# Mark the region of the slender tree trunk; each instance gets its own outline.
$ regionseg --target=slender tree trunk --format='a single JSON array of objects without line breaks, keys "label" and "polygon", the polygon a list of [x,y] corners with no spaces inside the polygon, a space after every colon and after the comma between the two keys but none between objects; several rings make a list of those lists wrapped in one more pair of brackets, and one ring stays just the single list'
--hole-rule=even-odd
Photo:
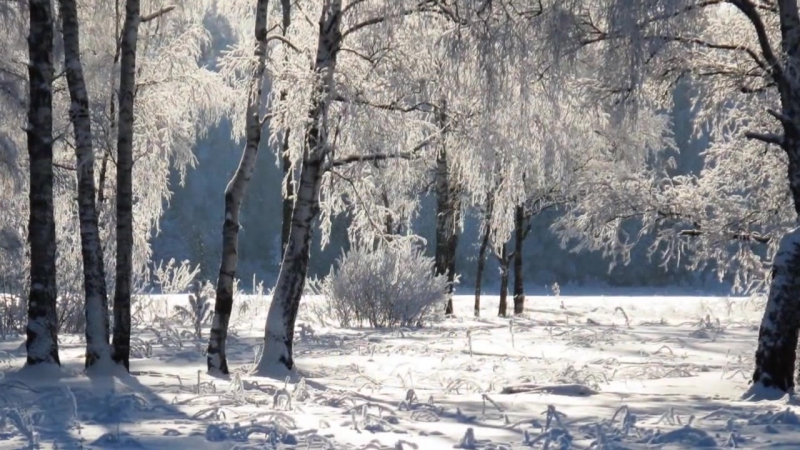
[{"label": "slender tree trunk", "polygon": [[294,369],[293,350],[294,327],[307,273],[313,222],[319,211],[320,184],[325,171],[323,164],[327,155],[323,125],[328,105],[338,53],[341,45],[341,22],[342,0],[327,0],[324,5],[320,20],[320,31],[314,71],[321,75],[313,107],[309,112],[309,124],[305,134],[305,150],[291,222],[291,227],[279,277],[274,291],[267,318],[262,356],[257,368],[257,373],[264,375],[274,374],[274,370]]},{"label": "slender tree trunk", "polygon": [[[105,201],[105,192],[108,164],[111,154],[110,148],[106,146],[101,163],[98,185],[97,204],[102,205]],[[114,136],[116,132],[116,104],[117,100],[116,96],[116,92],[113,81],[110,88],[109,111],[110,126],[105,137]],[[115,26],[115,38],[120,35],[120,11],[119,4],[120,0],[115,0],[115,14],[114,18]],[[113,63],[114,70],[119,61],[121,50],[119,41],[117,41]]]},{"label": "slender tree trunk", "polygon": [[474,317],[480,317],[482,279],[485,268],[486,256],[486,252],[488,248],[489,240],[491,229],[491,219],[493,212],[494,199],[492,194],[487,199],[484,221],[484,228],[479,249],[476,274],[476,276],[474,310]]},{"label": "slender tree trunk", "polygon": [[134,105],[136,62],[136,51],[138,39],[138,28],[140,21],[140,0],[127,0],[125,21],[123,27],[121,45],[117,155],[117,222],[116,226],[117,240],[115,293],[113,309],[114,319],[113,342],[114,360],[129,370],[130,342],[130,327],[133,242],[132,209],[133,197],[132,188]]},{"label": "slender tree trunk", "polygon": [[510,259],[507,250],[507,244],[503,244],[499,260],[500,266],[500,273],[501,277],[500,282],[500,294],[498,316],[501,317],[507,317],[507,310],[508,312],[507,302],[509,278],[509,267]]},{"label": "slender tree trunk", "polygon": [[390,211],[390,204],[387,192],[386,192],[385,188],[382,188],[381,197],[383,205],[386,209],[386,213],[384,216],[384,220],[385,236],[387,240],[392,240],[394,235],[400,233],[399,227],[396,229],[392,215]]},{"label": "slender tree trunk", "polygon": [[[436,181],[437,205],[435,266],[437,275],[446,275],[449,283],[445,310],[445,314],[453,314],[453,306],[452,297],[454,290],[455,278],[456,252],[458,240],[458,227],[460,208],[457,190],[450,174],[448,156],[446,145],[442,142],[437,157]],[[447,126],[445,106],[440,111],[437,120],[443,136],[445,135]]]},{"label": "slender tree trunk", "polygon": [[287,153],[289,149],[289,139],[291,130],[287,130],[284,134],[281,146],[281,152],[282,170],[283,176],[286,181],[286,195],[282,200],[282,218],[281,241],[281,254],[283,258],[289,238],[291,229],[291,221],[294,205],[294,180],[291,174],[291,160]]},{"label": "slender tree trunk", "polygon": [[112,362],[109,340],[108,300],[98,222],[98,217],[95,200],[94,157],[88,94],[85,83],[80,55],[79,25],[76,0],[59,0],[63,32],[66,75],[71,101],[69,113],[74,132],[77,167],[79,214],[84,282],[86,327],[85,331],[86,343],[85,367],[89,368],[96,365],[108,365]]},{"label": "slender tree trunk", "polygon": [[29,52],[29,99],[27,133],[30,170],[29,197],[30,207],[29,230],[31,283],[28,304],[28,319],[26,335],[27,365],[52,364],[60,365],[57,337],[58,323],[56,309],[57,290],[56,277],[56,245],[53,187],[52,89],[54,73],[53,58],[53,14],[50,0],[28,0],[30,27],[28,40]]},{"label": "slender tree trunk", "polygon": [[524,310],[525,297],[524,293],[523,268],[523,245],[525,237],[525,231],[524,226],[525,218],[523,205],[515,207],[515,239],[514,262],[514,315],[522,314]]},{"label": "slender tree trunk", "polygon": [[[281,165],[283,176],[286,181],[286,195],[282,200],[282,219],[281,242],[281,252],[282,258],[285,251],[288,241],[291,229],[291,221],[294,204],[294,179],[291,175],[291,159],[288,154],[291,129],[287,129],[284,133],[281,145]],[[291,21],[291,0],[281,0],[282,8],[282,36],[286,37]],[[281,100],[284,100],[288,94],[283,90],[280,94]]]},{"label": "slender tree trunk", "polygon": [[225,217],[223,226],[222,255],[216,289],[216,297],[214,313],[207,352],[207,366],[210,373],[229,374],[226,356],[226,340],[233,302],[233,286],[238,263],[238,253],[239,213],[246,190],[255,168],[262,130],[259,110],[267,52],[267,24],[268,0],[257,0],[255,33],[256,43],[255,54],[258,64],[250,83],[250,93],[248,98],[246,132],[247,141],[238,167],[225,191]]}]

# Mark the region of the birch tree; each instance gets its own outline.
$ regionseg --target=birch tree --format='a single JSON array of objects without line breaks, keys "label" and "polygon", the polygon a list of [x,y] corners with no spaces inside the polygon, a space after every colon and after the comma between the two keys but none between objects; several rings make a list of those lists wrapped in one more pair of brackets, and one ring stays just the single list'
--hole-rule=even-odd
[{"label": "birch tree", "polygon": [[[280,94],[282,83],[292,83],[284,102],[276,101],[271,122],[273,135],[291,128],[290,155],[298,173],[290,233],[280,273],[267,319],[264,348],[258,370],[261,375],[294,368],[292,352],[294,325],[305,281],[314,221],[322,211],[322,223],[325,228],[336,207],[359,202],[355,188],[349,201],[342,199],[340,188],[353,185],[361,177],[349,177],[348,173],[364,173],[374,161],[386,161],[394,169],[414,160],[419,153],[427,151],[436,136],[434,121],[405,114],[419,111],[405,102],[413,102],[412,92],[418,81],[406,87],[408,95],[381,88],[399,86],[391,76],[404,76],[408,71],[390,72],[399,63],[397,49],[409,43],[393,37],[395,28],[404,18],[423,11],[429,3],[355,2],[344,8],[341,1],[331,0],[320,4],[299,2],[294,9],[308,23],[308,17],[319,16],[317,32],[299,28],[299,20],[294,20],[289,36],[297,54],[275,78],[274,90]],[[364,215],[372,225],[380,222],[374,215]],[[310,35],[316,38],[315,42],[302,41]],[[302,93],[302,86],[307,86],[309,95]],[[297,104],[306,105],[304,109],[297,109]]]},{"label": "birch tree", "polygon": [[80,227],[85,299],[86,367],[107,366],[111,361],[109,342],[108,300],[96,201],[95,174],[94,169],[95,161],[89,108],[90,104],[81,59],[79,21],[76,0],[59,0],[64,42],[64,63],[70,96],[70,105],[69,114],[74,133]]},{"label": "birch tree", "polygon": [[[132,285],[140,285],[147,279],[150,262],[149,238],[158,231],[158,221],[170,196],[170,172],[175,169],[181,175],[195,163],[192,148],[198,137],[222,117],[229,114],[232,100],[231,90],[221,77],[205,67],[215,56],[209,52],[210,35],[202,22],[213,10],[211,1],[191,2],[176,1],[165,5],[159,0],[143,0],[135,85],[135,132],[133,136],[133,218]],[[114,290],[116,265],[116,151],[118,132],[118,94],[122,2],[100,2],[93,0],[78,0],[77,5],[83,73],[88,94],[93,146],[98,155],[95,162],[96,204],[108,290]],[[70,80],[59,77],[54,80],[53,102],[54,202],[58,255],[56,268],[59,297],[59,322],[69,332],[83,332],[84,321],[71,318],[73,310],[83,316],[85,291],[81,239],[74,239],[81,234],[80,206],[75,200],[78,195],[75,133],[70,132]],[[8,6],[9,18],[0,31],[0,106],[4,119],[0,125],[1,154],[9,158],[9,167],[28,169],[28,154],[18,151],[26,142],[18,131],[24,123],[28,77],[25,71],[28,58],[24,38],[27,26],[26,2],[4,2],[0,9]],[[9,170],[1,182],[14,189],[3,189],[0,199],[4,208],[21,214],[0,216],[3,250],[0,255],[3,266],[4,290],[27,296],[28,264],[24,243],[29,233],[21,216],[29,211],[26,199],[31,191],[29,181]],[[68,74],[63,61],[54,61],[56,74]]]},{"label": "birch tree", "polygon": [[252,76],[249,86],[249,94],[247,100],[246,123],[246,144],[239,164],[225,191],[225,217],[223,229],[222,259],[217,282],[215,307],[207,353],[208,371],[229,374],[225,350],[228,327],[233,304],[234,284],[238,258],[239,211],[249,182],[254,170],[262,133],[262,119],[260,115],[262,92],[267,56],[267,42],[268,0],[258,0],[255,5],[254,52],[255,66],[252,70]]},{"label": "birch tree", "polygon": [[26,332],[27,365],[53,364],[60,365],[58,352],[56,302],[57,291],[56,278],[56,232],[54,212],[53,177],[53,92],[54,65],[53,56],[54,27],[52,6],[49,0],[28,0],[29,24],[28,46],[29,54],[28,74],[29,78],[28,121],[25,129],[28,138],[29,176],[31,188],[29,192],[30,212],[28,239],[30,244],[30,292],[28,300],[28,322]]},{"label": "birch tree", "polygon": [[[757,289],[773,266],[767,305],[760,329],[753,380],[755,393],[764,387],[787,393],[793,389],[800,307],[793,294],[800,279],[796,257],[796,229],[800,204],[800,137],[797,63],[800,56],[800,20],[796,0],[759,2],[744,0],[667,2],[654,0],[632,6],[627,2],[589,2],[574,11],[574,22],[581,30],[575,50],[605,55],[603,70],[598,72],[596,92],[616,98],[621,106],[632,106],[641,101],[657,102],[677,78],[688,77],[698,90],[699,123],[712,137],[703,171],[697,176],[668,177],[658,166],[633,174],[609,173],[585,185],[585,195],[560,225],[563,237],[581,237],[581,248],[599,249],[625,263],[639,236],[653,232],[657,238],[650,251],[659,252],[663,263],[684,262],[695,268],[714,262],[721,277],[732,273],[736,289]],[[632,217],[640,223],[638,236],[629,236],[623,228]]]},{"label": "birch tree", "polygon": [[120,46],[121,55],[120,66],[118,137],[117,141],[116,214],[117,223],[116,234],[117,243],[116,254],[116,277],[113,310],[114,321],[113,342],[114,360],[128,371],[130,354],[131,287],[133,271],[133,180],[134,96],[135,96],[136,58],[140,20],[140,0],[126,0],[125,17]]}]

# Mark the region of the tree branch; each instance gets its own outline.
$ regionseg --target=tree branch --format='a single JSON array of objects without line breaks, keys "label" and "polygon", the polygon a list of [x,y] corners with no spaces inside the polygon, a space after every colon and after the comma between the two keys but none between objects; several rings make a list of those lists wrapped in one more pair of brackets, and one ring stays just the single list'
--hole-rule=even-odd
[{"label": "tree branch", "polygon": [[[728,237],[729,239],[744,242],[754,242],[762,244],[767,244],[771,242],[771,237],[762,235],[758,233],[738,232],[733,232]],[[693,229],[691,230],[683,230],[678,233],[682,236],[697,237],[707,234],[701,230]]]},{"label": "tree branch", "polygon": [[385,22],[391,18],[396,18],[410,15],[421,12],[441,12],[432,7],[431,1],[425,0],[419,3],[416,7],[402,11],[396,15],[390,16],[390,15],[374,17],[365,20],[355,24],[342,32],[341,38],[343,41],[345,37],[366,27],[379,24]]},{"label": "tree branch", "polygon": [[420,102],[407,106],[401,106],[399,101],[394,101],[386,104],[374,103],[370,101],[362,99],[350,99],[340,95],[338,95],[332,99],[339,102],[350,103],[373,107],[384,110],[391,111],[395,111],[405,113],[413,111],[431,112],[431,110],[437,110],[438,106],[426,101]]},{"label": "tree branch", "polygon": [[697,38],[691,38],[676,36],[657,35],[650,38],[661,39],[672,42],[677,42],[695,45],[711,49],[734,51],[735,52],[744,52],[760,67],[765,70],[769,70],[767,65],[758,55],[756,51],[746,46],[740,45],[723,44],[712,42]]},{"label": "tree branch", "polygon": [[364,155],[353,155],[334,160],[329,163],[328,168],[344,166],[352,163],[377,161],[400,158],[410,160],[416,158],[419,151],[426,146],[431,143],[436,135],[435,134],[418,143],[410,152],[388,153],[375,153]]},{"label": "tree branch", "polygon": [[728,2],[738,8],[749,20],[755,29],[762,54],[768,65],[772,76],[779,85],[786,86],[787,82],[781,65],[772,48],[763,22],[761,16],[756,7],[751,0],[728,0]]},{"label": "tree branch", "polygon": [[784,136],[780,134],[770,133],[745,132],[745,137],[749,139],[758,140],[764,142],[768,144],[772,144],[778,146],[782,146],[784,142]]},{"label": "tree branch", "polygon": [[392,154],[377,153],[365,155],[353,155],[335,160],[330,163],[330,167],[338,167],[357,162],[369,162],[386,160],[391,159],[408,159],[406,160],[414,159],[415,155],[409,152],[404,152],[400,153]]},{"label": "tree branch", "polygon": [[146,23],[151,21],[175,9],[177,7],[174,5],[168,5],[154,12],[147,15],[140,16],[140,23]]},{"label": "tree branch", "polygon": [[281,42],[294,50],[296,53],[300,54],[304,53],[299,48],[288,39],[281,35],[272,34],[274,35],[269,35],[266,39],[266,44],[273,40],[276,40]]}]

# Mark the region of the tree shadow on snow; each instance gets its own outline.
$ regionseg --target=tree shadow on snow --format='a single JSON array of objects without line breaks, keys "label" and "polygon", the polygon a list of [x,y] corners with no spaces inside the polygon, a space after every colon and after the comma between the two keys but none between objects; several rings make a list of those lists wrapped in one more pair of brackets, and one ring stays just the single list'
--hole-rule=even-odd
[{"label": "tree shadow on snow", "polygon": [[[59,369],[24,368],[5,377],[0,383],[0,418],[7,417],[5,430],[0,426],[0,439],[15,440],[17,448],[34,448],[43,443],[51,443],[61,449],[108,448],[152,448],[144,442],[157,437],[159,442],[173,439],[173,445],[160,445],[156,448],[184,447],[183,441],[174,440],[183,433],[170,429],[167,424],[186,423],[203,424],[203,422],[186,414],[143,383],[135,376],[128,374],[121,368],[113,368],[108,373],[86,375],[81,364],[66,363]],[[125,430],[134,427],[136,436]]]}]

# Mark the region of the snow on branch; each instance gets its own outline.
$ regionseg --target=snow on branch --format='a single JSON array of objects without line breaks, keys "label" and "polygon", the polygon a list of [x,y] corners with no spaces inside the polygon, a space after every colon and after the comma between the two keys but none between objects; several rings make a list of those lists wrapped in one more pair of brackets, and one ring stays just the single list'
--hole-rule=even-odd
[{"label": "snow on branch", "polygon": [[393,111],[405,113],[415,111],[429,112],[433,110],[438,110],[439,106],[427,101],[421,101],[406,106],[401,104],[401,101],[392,101],[389,103],[378,103],[363,99],[352,99],[339,95],[334,98],[334,101],[346,103],[350,103],[377,108],[389,111]]},{"label": "snow on branch", "polygon": [[[438,1],[432,0],[422,0],[415,6],[411,8],[401,10],[393,14],[389,14],[368,18],[351,26],[342,32],[342,38],[370,26],[384,23],[392,19],[408,16],[418,13],[435,13],[448,15],[442,9]],[[349,6],[344,10],[349,10]]]},{"label": "snow on branch", "polygon": [[729,3],[737,7],[747,18],[752,24],[756,32],[763,56],[770,67],[770,72],[779,84],[786,84],[787,82],[781,65],[772,48],[766,29],[765,25],[758,10],[755,5],[751,0],[729,0]]},{"label": "snow on branch", "polygon": [[335,160],[330,163],[331,167],[337,167],[357,162],[364,162],[379,161],[397,158],[408,159],[412,159],[416,156],[410,152],[404,152],[392,154],[380,153],[362,155],[353,155]]},{"label": "snow on branch", "polygon": [[[734,232],[729,234],[730,240],[745,242],[754,242],[762,244],[768,244],[772,241],[771,237],[762,235],[760,233],[752,232]],[[678,233],[682,236],[699,237],[705,234],[702,230],[696,229],[689,230],[683,230]]]},{"label": "snow on branch", "polygon": [[142,23],[146,23],[151,21],[175,9],[177,7],[174,5],[168,5],[152,13],[145,15],[141,16],[140,21]]},{"label": "snow on branch", "polygon": [[436,135],[432,135],[418,144],[409,152],[387,153],[374,153],[362,155],[354,155],[348,156],[334,160],[329,163],[329,167],[338,167],[358,162],[366,162],[381,161],[391,159],[405,159],[409,160],[417,158],[419,151],[431,143],[434,139]]}]

